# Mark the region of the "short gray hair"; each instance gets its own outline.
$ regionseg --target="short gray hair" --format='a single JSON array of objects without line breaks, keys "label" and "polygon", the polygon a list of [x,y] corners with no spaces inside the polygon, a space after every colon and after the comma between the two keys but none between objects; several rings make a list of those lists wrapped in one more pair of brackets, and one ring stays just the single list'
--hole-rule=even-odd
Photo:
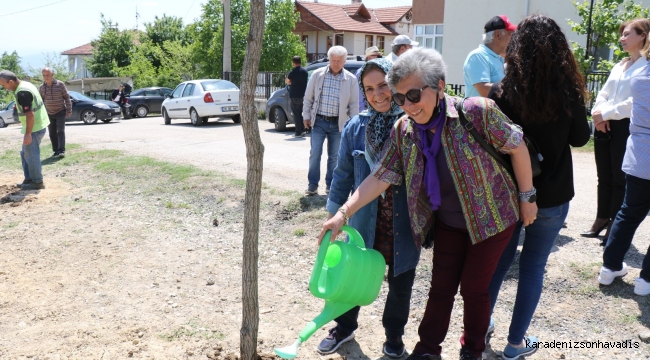
[{"label": "short gray hair", "polygon": [[54,74],[54,71],[49,67],[45,67],[42,69],[42,73],[44,71],[51,73],[49,74]]},{"label": "short gray hair", "polygon": [[12,72],[8,70],[3,70],[1,71],[0,72],[0,79],[1,79],[7,82],[10,81],[18,82],[18,79],[16,75]]},{"label": "short gray hair", "polygon": [[399,44],[397,45],[393,45],[391,49],[393,54],[397,55],[400,50],[402,46],[405,46],[405,44]]},{"label": "short gray hair", "polygon": [[347,59],[348,52],[346,48],[342,46],[338,45],[337,45],[330,48],[327,53],[328,58],[330,58],[333,56],[343,56],[345,60],[346,57]]},{"label": "short gray hair", "polygon": [[501,35],[505,35],[505,31],[507,30],[501,29],[499,30],[494,30],[483,34],[483,44],[486,45],[490,44],[494,39],[495,32],[500,32]]},{"label": "short gray hair", "polygon": [[392,91],[395,91],[397,85],[404,79],[412,75],[416,75],[423,80],[425,84],[435,91],[439,91],[439,80],[445,81],[446,75],[446,66],[441,55],[436,50],[426,48],[418,47],[406,52],[397,59],[387,75],[388,83]]}]

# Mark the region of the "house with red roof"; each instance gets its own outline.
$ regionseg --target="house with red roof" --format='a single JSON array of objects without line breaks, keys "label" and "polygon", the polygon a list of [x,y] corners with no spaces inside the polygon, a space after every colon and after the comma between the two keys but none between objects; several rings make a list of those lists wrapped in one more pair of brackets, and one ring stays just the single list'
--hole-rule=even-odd
[{"label": "house with red roof", "polygon": [[68,56],[68,71],[75,74],[74,79],[86,78],[93,77],[91,73],[86,69],[85,60],[88,57],[92,56],[92,52],[93,48],[91,44],[92,43],[88,43],[65,51],[60,54]]},{"label": "house with red roof", "polygon": [[314,61],[326,57],[328,49],[335,45],[340,45],[346,47],[350,56],[364,56],[366,47],[376,46],[387,56],[391,51],[391,44],[394,38],[399,35],[407,35],[413,39],[414,29],[412,22],[413,15],[411,6],[402,6],[382,8],[367,8],[361,0],[351,0],[350,5],[331,4],[318,1],[297,0],[295,3],[296,11],[300,13],[300,19],[293,32],[299,35],[306,46],[308,61]]}]

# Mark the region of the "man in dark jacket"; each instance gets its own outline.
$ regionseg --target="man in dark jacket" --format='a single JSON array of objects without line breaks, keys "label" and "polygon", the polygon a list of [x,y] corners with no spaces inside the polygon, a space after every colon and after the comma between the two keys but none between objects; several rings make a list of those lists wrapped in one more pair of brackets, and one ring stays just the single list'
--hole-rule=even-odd
[{"label": "man in dark jacket", "polygon": [[295,133],[294,137],[304,137],[304,128],[302,112],[304,96],[306,89],[308,77],[308,73],[306,69],[301,66],[301,60],[300,56],[294,56],[292,59],[292,63],[294,67],[288,75],[285,82],[290,85],[289,92],[292,112],[294,117],[295,127]]}]

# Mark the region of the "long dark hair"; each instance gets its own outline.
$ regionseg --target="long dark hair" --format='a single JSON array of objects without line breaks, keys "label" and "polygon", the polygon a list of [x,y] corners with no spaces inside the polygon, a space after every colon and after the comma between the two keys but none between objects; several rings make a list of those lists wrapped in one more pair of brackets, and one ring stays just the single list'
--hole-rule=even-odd
[{"label": "long dark hair", "polygon": [[544,15],[535,14],[527,17],[519,23],[517,29],[512,36],[506,51],[506,63],[505,76],[498,91],[500,97],[505,90],[506,99],[517,109],[524,123],[545,123],[552,122],[564,116],[571,117],[576,102],[584,102],[585,96],[585,80],[578,68],[576,61],[563,32],[554,20]]}]

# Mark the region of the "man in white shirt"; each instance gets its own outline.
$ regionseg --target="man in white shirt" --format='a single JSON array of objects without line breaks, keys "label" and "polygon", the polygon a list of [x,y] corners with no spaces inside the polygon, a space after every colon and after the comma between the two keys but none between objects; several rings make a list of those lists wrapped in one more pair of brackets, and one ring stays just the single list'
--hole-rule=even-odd
[{"label": "man in white shirt", "polygon": [[419,45],[419,42],[411,40],[409,36],[405,35],[398,35],[393,41],[391,45],[392,47],[392,52],[387,56],[387,60],[389,60],[392,64],[396,61],[399,56],[413,47]]}]

